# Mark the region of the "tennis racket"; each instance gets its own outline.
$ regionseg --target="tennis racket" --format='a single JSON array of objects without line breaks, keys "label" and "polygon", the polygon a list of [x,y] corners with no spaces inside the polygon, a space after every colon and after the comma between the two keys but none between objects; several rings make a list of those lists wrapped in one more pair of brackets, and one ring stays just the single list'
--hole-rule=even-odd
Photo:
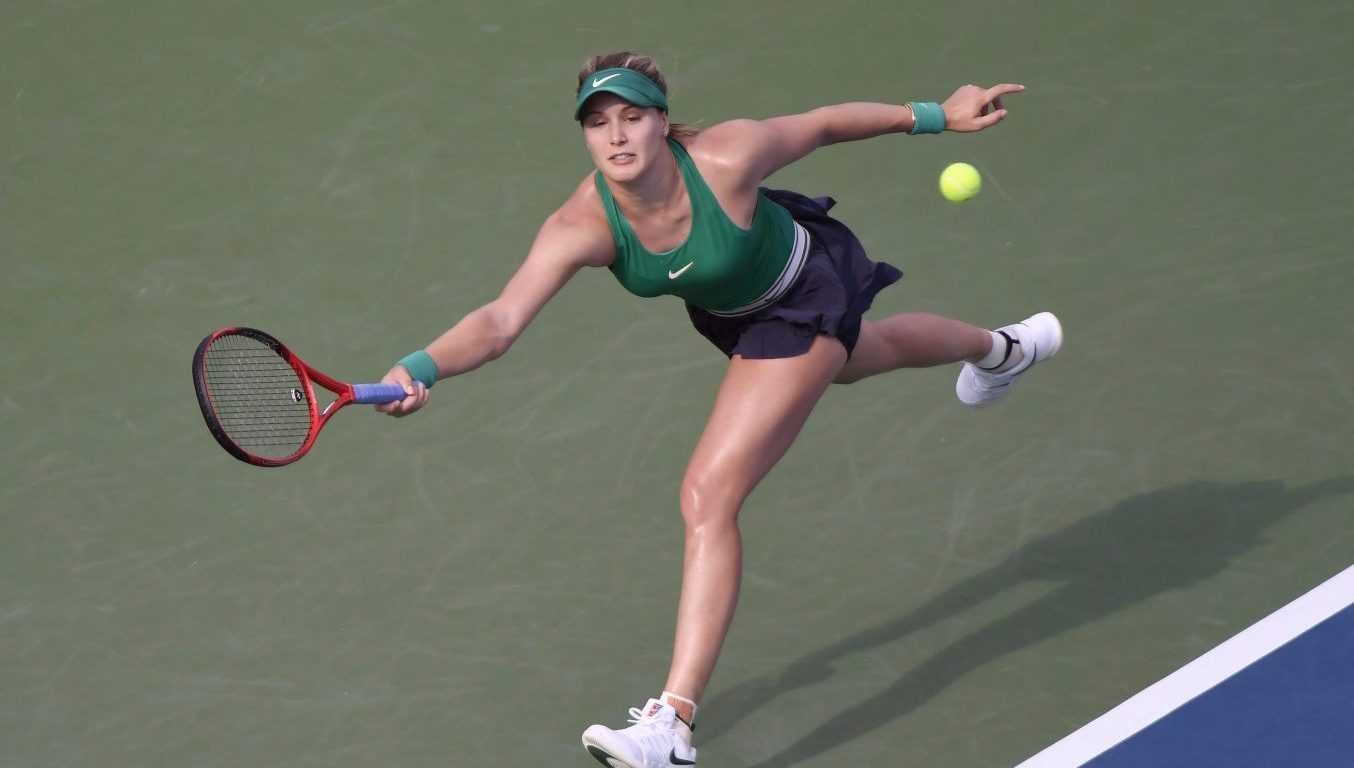
[{"label": "tennis racket", "polygon": [[[349,384],[336,380],[307,364],[273,336],[253,328],[235,327],[216,331],[205,338],[197,348],[193,362],[193,376],[199,405],[209,430],[221,446],[235,458],[256,466],[275,467],[295,462],[309,451],[322,428],[337,411],[350,404],[379,404],[400,401],[407,396],[402,386],[394,383]],[[316,402],[314,383],[334,393],[338,397],[321,409]]]}]

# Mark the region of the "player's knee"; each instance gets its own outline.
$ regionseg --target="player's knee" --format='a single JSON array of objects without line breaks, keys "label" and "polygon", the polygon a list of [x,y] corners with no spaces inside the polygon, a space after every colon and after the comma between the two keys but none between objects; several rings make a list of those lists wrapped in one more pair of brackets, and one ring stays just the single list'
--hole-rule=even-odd
[{"label": "player's knee", "polygon": [[710,527],[735,524],[743,496],[733,481],[717,472],[687,472],[680,489],[680,510],[688,531],[699,531]]}]

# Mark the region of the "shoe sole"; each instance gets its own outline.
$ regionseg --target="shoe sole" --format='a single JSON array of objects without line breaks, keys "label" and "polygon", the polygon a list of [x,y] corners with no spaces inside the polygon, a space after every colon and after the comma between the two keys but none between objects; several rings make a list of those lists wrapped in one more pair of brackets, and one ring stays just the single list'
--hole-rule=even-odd
[{"label": "shoe sole", "polygon": [[637,766],[614,755],[605,743],[610,734],[603,729],[597,728],[603,733],[597,734],[591,732],[595,729],[591,728],[583,734],[582,743],[587,752],[599,762],[609,768],[645,768],[641,765]]},{"label": "shoe sole", "polygon": [[585,748],[590,755],[609,768],[627,768],[627,766],[599,747],[594,745],[585,743]]},{"label": "shoe sole", "polygon": [[[588,753],[600,763],[611,768],[644,768],[644,766],[639,766],[626,762],[610,753],[600,745],[584,736],[583,745]],[[694,762],[688,763],[674,763],[674,765],[694,765]]]},{"label": "shoe sole", "polygon": [[1055,356],[1061,348],[1063,341],[1063,330],[1059,319],[1052,312],[1041,312],[1026,319],[1022,324],[1031,325],[1031,321],[1044,319],[1053,326],[1054,332],[1051,347],[1045,354],[1040,354],[1041,350],[1036,351],[1036,362],[1041,362]]}]

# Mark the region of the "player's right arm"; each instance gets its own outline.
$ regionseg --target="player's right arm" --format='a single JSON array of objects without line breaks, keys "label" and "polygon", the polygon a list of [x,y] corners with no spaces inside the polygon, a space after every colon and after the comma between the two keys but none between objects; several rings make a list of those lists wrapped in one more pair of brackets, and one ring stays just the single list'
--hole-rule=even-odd
[{"label": "player's right arm", "polygon": [[[471,371],[505,354],[551,298],[584,266],[608,266],[614,258],[614,242],[590,175],[566,202],[543,223],[524,261],[496,298],[468,314],[425,348],[437,365],[439,380]],[[414,384],[407,370],[397,363],[382,380],[400,383],[413,394],[402,401],[377,408],[398,417],[412,412],[427,403],[427,389]]]}]

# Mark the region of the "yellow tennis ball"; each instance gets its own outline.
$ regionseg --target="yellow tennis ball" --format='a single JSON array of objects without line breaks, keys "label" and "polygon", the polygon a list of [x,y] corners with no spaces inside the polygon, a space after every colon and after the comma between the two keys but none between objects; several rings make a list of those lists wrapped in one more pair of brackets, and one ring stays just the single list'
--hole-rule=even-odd
[{"label": "yellow tennis ball", "polygon": [[960,162],[952,164],[945,168],[940,177],[939,186],[942,195],[947,199],[956,203],[961,203],[977,195],[981,188],[981,176],[975,167],[967,163]]}]

